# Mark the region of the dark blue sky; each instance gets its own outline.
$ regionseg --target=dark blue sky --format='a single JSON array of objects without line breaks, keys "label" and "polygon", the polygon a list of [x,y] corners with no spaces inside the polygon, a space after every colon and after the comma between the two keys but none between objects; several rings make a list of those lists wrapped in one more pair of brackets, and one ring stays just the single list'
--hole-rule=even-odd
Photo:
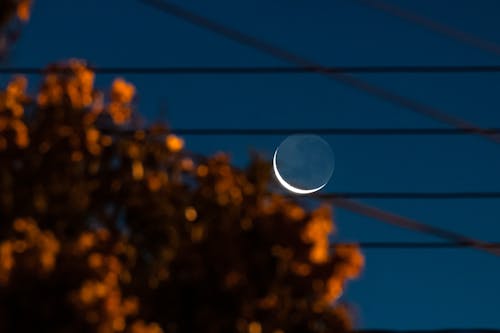
[{"label": "dark blue sky", "polygon": [[[239,127],[275,128],[305,127],[438,127],[438,123],[315,75],[167,76],[130,75],[125,78],[137,85],[140,110],[151,122],[159,117],[159,104],[168,104],[168,122],[176,128]],[[11,66],[40,66],[71,57],[84,58],[96,66],[246,66],[287,65],[270,57],[197,28],[131,0],[86,1],[38,0],[31,19],[12,55]],[[203,1],[183,0],[183,5],[214,19],[308,57],[324,65],[483,65],[500,63],[499,57],[449,39],[349,0],[215,0]],[[362,278],[349,286],[345,298],[358,306],[360,328],[420,329],[454,327],[500,327],[500,258],[472,250],[373,250],[365,250],[367,265]],[[336,172],[326,191],[494,191],[500,189],[500,147],[479,137],[331,137],[325,137],[336,153]],[[417,74],[363,75],[363,79],[486,127],[500,127],[500,73],[442,75]],[[443,201],[421,200],[367,200],[366,202],[425,222],[489,241],[500,241],[499,200],[455,200]],[[396,2],[406,8],[500,44],[500,0],[469,0],[409,1]],[[338,210],[335,217],[339,230],[337,239],[365,241],[429,241],[433,239]],[[247,162],[249,148],[255,148],[270,155],[284,136],[262,137],[185,137],[188,148],[205,153],[229,151],[237,165]],[[112,76],[100,75],[97,84],[104,88],[111,82]]]}]

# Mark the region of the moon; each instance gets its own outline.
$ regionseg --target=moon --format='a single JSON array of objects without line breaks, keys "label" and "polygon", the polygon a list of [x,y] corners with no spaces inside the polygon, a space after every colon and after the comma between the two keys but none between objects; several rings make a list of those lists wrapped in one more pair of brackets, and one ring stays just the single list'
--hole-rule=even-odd
[{"label": "moon", "polygon": [[274,153],[273,160],[273,169],[276,178],[283,188],[293,193],[304,195],[316,192],[326,186],[333,173],[334,167],[334,155],[328,143],[318,136],[315,135],[297,134],[288,137],[278,146]]},{"label": "moon", "polygon": [[326,184],[324,184],[316,188],[308,190],[301,189],[293,186],[287,183],[280,174],[278,168],[277,169],[276,159],[277,153],[279,148],[277,148],[274,154],[273,161],[273,167],[276,177],[282,186],[286,189],[292,192],[299,194],[308,194],[313,193],[323,188]]}]

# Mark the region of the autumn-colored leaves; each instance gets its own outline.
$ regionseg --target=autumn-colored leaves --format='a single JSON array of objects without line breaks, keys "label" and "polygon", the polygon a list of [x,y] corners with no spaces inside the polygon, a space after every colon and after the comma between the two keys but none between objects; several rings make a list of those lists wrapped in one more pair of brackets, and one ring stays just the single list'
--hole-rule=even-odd
[{"label": "autumn-colored leaves", "polygon": [[30,17],[30,13],[32,4],[32,0],[20,0],[18,3],[16,13],[20,20],[24,21],[28,21]]},{"label": "autumn-colored leaves", "polygon": [[[8,284],[11,270],[17,265],[23,265],[23,268],[33,272],[46,273],[50,272],[53,268],[55,264],[57,256],[60,250],[60,244],[52,232],[40,230],[35,221],[29,218],[17,218],[13,224],[13,230],[16,235],[0,243],[0,283],[5,285]],[[20,260],[16,261],[17,256]]]},{"label": "autumn-colored leaves", "polygon": [[[131,84],[120,78],[116,79],[113,83],[109,95],[109,100],[105,103],[102,93],[94,89],[94,74],[91,70],[87,68],[83,62],[76,60],[72,60],[65,66],[56,65],[52,68],[50,68],[38,95],[37,101],[40,107],[45,107],[64,104],[68,99],[72,107],[77,109],[90,108],[91,114],[95,117],[103,112],[107,113],[113,120],[115,124],[122,125],[129,121],[132,113],[132,104],[135,93],[135,87]],[[88,116],[89,120],[93,117]]]},{"label": "autumn-colored leaves", "polygon": [[29,20],[31,13],[31,8],[34,0],[2,0],[0,3],[0,61],[7,55],[7,52],[10,47],[18,38],[20,34],[21,23],[24,23]]},{"label": "autumn-colored leaves", "polygon": [[3,28],[3,25],[7,24],[10,19],[11,21],[14,17],[21,21],[25,22],[30,19],[31,9],[33,2],[32,0],[4,0],[0,5],[0,11],[1,9],[0,18],[0,29]]},{"label": "autumn-colored leaves", "polygon": [[[125,333],[196,332],[282,333],[289,332],[313,333],[348,330],[350,326],[349,315],[338,301],[347,282],[360,274],[364,259],[356,245],[332,246],[330,234],[334,231],[331,208],[324,206],[311,210],[286,197],[268,192],[269,164],[255,158],[245,171],[233,167],[228,156],[222,153],[211,157],[197,156],[186,152],[184,140],[162,128],[138,128],[134,122],[134,86],[122,79],[113,80],[109,93],[105,94],[94,87],[94,74],[83,62],[73,61],[48,68],[36,98],[28,98],[26,78],[16,77],[0,94],[0,282],[0,296],[19,300],[25,310],[36,314],[43,301],[38,295],[47,291],[44,283],[51,285],[54,305],[66,309],[74,332]],[[46,314],[40,325],[52,325],[49,331],[59,333],[58,319]],[[18,297],[26,284],[30,285],[32,297]],[[0,303],[0,318],[9,310],[10,303]],[[9,317],[8,323],[28,325],[32,324]]]},{"label": "autumn-colored leaves", "polygon": [[23,119],[24,113],[24,106],[29,100],[25,93],[27,86],[27,80],[23,77],[16,77],[8,84],[6,90],[0,93],[0,151],[5,150],[9,144],[14,145],[20,148],[26,148],[29,143],[28,129]]},{"label": "autumn-colored leaves", "polygon": [[157,324],[146,324],[141,320],[137,319],[140,303],[139,298],[135,296],[123,296],[122,286],[131,283],[132,277],[128,267],[136,260],[137,253],[134,247],[123,240],[117,241],[109,251],[102,251],[110,242],[110,233],[105,228],[96,230],[83,232],[78,239],[74,248],[75,257],[81,260],[86,258],[86,264],[94,273],[93,277],[83,281],[79,288],[71,292],[71,301],[75,307],[81,311],[87,321],[96,326],[98,332],[123,332],[128,328],[129,333],[140,332],[148,333],[163,332]]},{"label": "autumn-colored leaves", "polygon": [[117,79],[112,83],[111,94],[111,100],[108,106],[108,111],[111,116],[113,120],[116,124],[121,125],[128,121],[132,113],[131,103],[135,94],[135,87],[122,79]]}]

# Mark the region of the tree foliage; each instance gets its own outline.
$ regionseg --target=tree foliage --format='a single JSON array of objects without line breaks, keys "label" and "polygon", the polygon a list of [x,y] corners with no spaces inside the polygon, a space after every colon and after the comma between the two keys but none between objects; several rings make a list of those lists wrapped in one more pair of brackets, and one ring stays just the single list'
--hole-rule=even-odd
[{"label": "tree foliage", "polygon": [[331,246],[328,238],[333,229],[330,207],[326,206],[310,211],[292,200],[268,190],[269,164],[255,157],[245,171],[232,167],[228,156],[221,154],[206,158],[186,152],[182,139],[157,126],[146,129],[133,129],[135,87],[122,79],[115,80],[107,94],[94,88],[94,73],[78,60],[49,67],[37,95],[32,97],[27,94],[27,79],[15,77],[0,94],[0,332],[131,332],[202,332],[295,333],[345,331],[352,327],[346,307],[336,302],[347,280],[357,277],[363,265],[363,257],[355,245]]},{"label": "tree foliage", "polygon": [[28,21],[30,17],[30,13],[32,4],[32,0],[2,0],[0,3],[0,59],[4,58],[7,54],[8,49],[11,44],[15,42],[20,34],[20,23]]}]

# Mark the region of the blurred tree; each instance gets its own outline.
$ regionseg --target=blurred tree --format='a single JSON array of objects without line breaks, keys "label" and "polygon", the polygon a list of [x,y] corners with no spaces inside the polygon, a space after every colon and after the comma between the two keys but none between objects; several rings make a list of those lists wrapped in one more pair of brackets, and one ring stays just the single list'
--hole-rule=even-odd
[{"label": "blurred tree", "polygon": [[30,17],[30,11],[32,3],[32,0],[0,0],[0,59],[5,57],[9,47],[18,37],[20,33],[20,22],[26,22]]},{"label": "blurred tree", "polygon": [[330,209],[326,205],[310,212],[292,200],[268,191],[269,164],[257,158],[244,171],[234,168],[225,154],[206,158],[185,151],[183,140],[163,128],[133,129],[134,86],[121,79],[114,80],[108,95],[93,88],[94,73],[78,60],[49,67],[37,96],[28,97],[27,79],[15,77],[0,95],[0,332],[121,332],[140,333],[144,332],[271,333],[343,332],[352,328],[347,308],[336,302],[347,280],[357,277],[363,265],[363,257],[355,245],[330,246],[328,236],[333,230]]}]

